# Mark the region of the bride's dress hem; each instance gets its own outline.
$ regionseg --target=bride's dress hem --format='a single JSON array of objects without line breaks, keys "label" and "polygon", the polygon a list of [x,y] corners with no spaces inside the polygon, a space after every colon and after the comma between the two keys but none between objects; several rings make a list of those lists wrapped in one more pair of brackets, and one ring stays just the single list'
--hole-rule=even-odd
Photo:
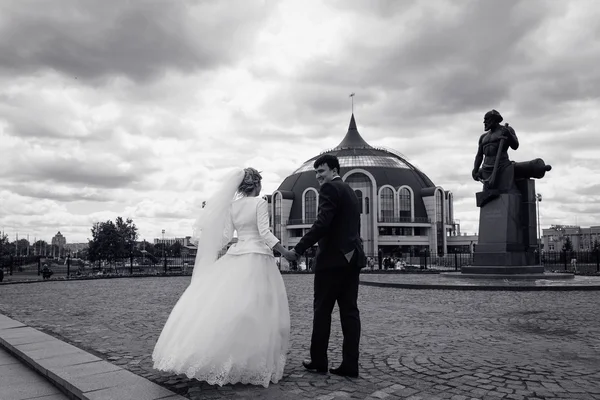
[{"label": "bride's dress hem", "polygon": [[247,368],[246,373],[237,365],[228,365],[229,371],[214,371],[214,365],[211,371],[199,373],[200,370],[205,369],[206,365],[199,365],[196,367],[180,368],[172,367],[170,360],[154,360],[154,369],[160,371],[179,375],[182,374],[188,378],[208,383],[210,385],[216,385],[220,386],[240,384],[260,386],[268,388],[269,384],[276,384],[282,379],[287,356],[281,355],[277,365],[273,371],[267,370],[258,373],[253,369]]}]

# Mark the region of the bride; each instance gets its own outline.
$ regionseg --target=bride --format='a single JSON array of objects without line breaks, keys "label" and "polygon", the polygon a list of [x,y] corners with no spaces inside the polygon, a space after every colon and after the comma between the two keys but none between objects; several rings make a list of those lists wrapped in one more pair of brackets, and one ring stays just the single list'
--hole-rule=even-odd
[{"label": "bride", "polygon": [[[154,369],[180,374],[216,385],[241,383],[268,386],[271,382],[276,383],[282,378],[290,336],[290,320],[287,295],[283,280],[276,264],[272,248],[285,255],[289,253],[269,230],[268,203],[259,196],[262,178],[258,171],[252,168],[237,170],[226,179],[223,186],[208,202],[195,226],[195,231],[202,230],[191,282],[171,312],[153,351]],[[218,252],[232,239],[234,230],[238,231],[238,242],[232,245],[223,257],[218,258]]]}]

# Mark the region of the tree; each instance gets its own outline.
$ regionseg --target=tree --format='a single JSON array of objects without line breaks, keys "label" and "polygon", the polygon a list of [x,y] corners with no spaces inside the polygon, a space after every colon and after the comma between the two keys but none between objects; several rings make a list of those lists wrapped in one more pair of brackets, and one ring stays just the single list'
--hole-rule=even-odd
[{"label": "tree", "polygon": [[40,247],[47,246],[47,242],[43,240],[37,240],[33,245],[34,247],[38,247],[38,248]]},{"label": "tree", "polygon": [[154,244],[154,253],[153,253],[155,256],[160,258],[163,257],[163,254],[167,254],[168,249],[165,243],[159,243],[161,242]]},{"label": "tree", "polygon": [[592,247],[592,251],[595,252],[599,252],[600,250],[600,241],[596,238],[593,243]]},{"label": "tree", "polygon": [[114,223],[112,221],[100,222],[95,223],[91,230],[92,234],[92,238],[89,242],[89,260],[93,262],[96,261],[106,261],[110,263],[114,262],[116,259],[126,257],[133,251],[133,247],[138,236],[137,228],[131,219],[124,220],[118,216]]},{"label": "tree", "polygon": [[573,251],[573,247],[571,239],[567,236],[565,239],[562,249],[563,252],[571,252]]},{"label": "tree", "polygon": [[84,259],[89,259],[89,249],[87,248],[83,248],[85,249],[80,250],[77,255],[78,257],[79,258],[83,260]]},{"label": "tree", "polygon": [[61,249],[58,245],[54,244],[51,244],[48,249],[48,256],[56,257],[60,257]]},{"label": "tree", "polygon": [[47,251],[48,246],[49,246],[47,242],[43,240],[37,240],[32,244],[32,248],[33,254],[38,255],[45,255]]},{"label": "tree", "polygon": [[175,242],[174,244],[170,246],[169,253],[170,251],[171,256],[175,257],[179,257],[181,256],[181,252],[182,246],[180,242]]},{"label": "tree", "polygon": [[0,256],[3,256],[11,254],[10,250],[11,246],[9,240],[8,235],[0,235]]},{"label": "tree", "polygon": [[13,248],[16,250],[16,254],[20,256],[23,256],[28,254],[28,249],[30,246],[29,242],[25,239],[22,238],[12,243]]},{"label": "tree", "polygon": [[115,221],[115,225],[119,239],[119,247],[118,252],[121,257],[132,254],[134,249],[135,243],[138,237],[137,228],[131,219],[123,220],[122,217],[118,217]]},{"label": "tree", "polygon": [[140,245],[140,250],[145,250],[147,253],[155,255],[155,248],[154,244],[151,243],[146,241],[147,240],[143,240]]}]

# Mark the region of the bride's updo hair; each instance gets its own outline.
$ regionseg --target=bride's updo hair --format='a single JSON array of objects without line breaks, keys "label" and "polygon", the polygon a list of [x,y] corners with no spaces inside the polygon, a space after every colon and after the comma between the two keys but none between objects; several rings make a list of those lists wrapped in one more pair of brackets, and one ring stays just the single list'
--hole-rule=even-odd
[{"label": "bride's updo hair", "polygon": [[245,174],[243,179],[238,188],[238,191],[242,194],[246,196],[250,195],[261,183],[262,177],[256,169],[250,167],[244,169]]}]

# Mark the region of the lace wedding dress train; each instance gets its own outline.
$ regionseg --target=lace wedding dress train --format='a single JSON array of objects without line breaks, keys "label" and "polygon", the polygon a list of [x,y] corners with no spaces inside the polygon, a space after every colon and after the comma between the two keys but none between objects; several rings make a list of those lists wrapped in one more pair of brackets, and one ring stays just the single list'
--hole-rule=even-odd
[{"label": "lace wedding dress train", "polygon": [[[283,280],[270,250],[262,238],[260,229],[244,229],[244,207],[254,213],[254,225],[258,208],[260,220],[261,207],[266,211],[266,205],[256,206],[263,199],[241,199],[242,205],[233,205],[241,211],[234,215],[233,223],[238,231],[238,243],[230,248],[229,252],[194,278],[173,309],[156,344],[152,357],[155,369],[172,372],[217,385],[240,383],[267,386],[271,383],[277,383],[282,377],[287,355],[290,331],[290,320],[287,295]],[[260,251],[248,250],[259,246]]]}]

